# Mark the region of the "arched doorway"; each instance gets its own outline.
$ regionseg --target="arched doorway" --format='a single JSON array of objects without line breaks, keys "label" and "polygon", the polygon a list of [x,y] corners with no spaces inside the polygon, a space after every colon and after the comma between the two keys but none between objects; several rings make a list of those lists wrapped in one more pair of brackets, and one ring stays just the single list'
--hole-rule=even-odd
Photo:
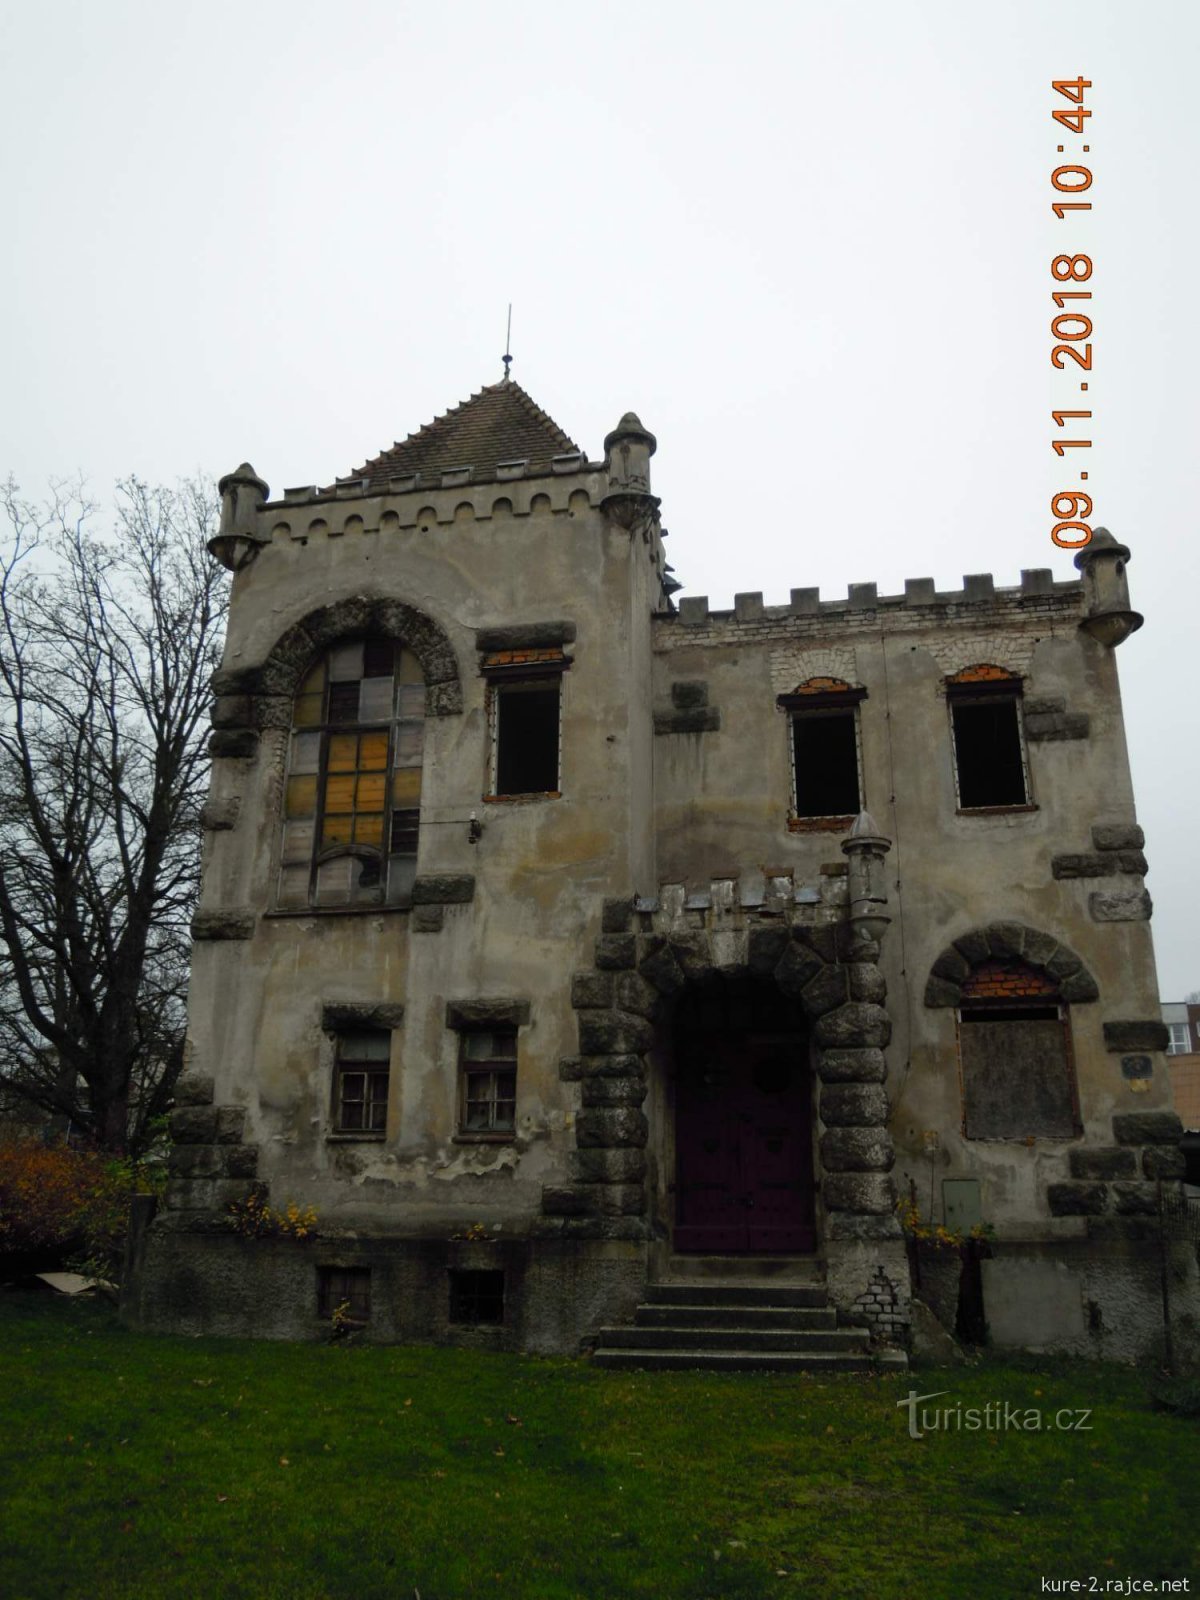
[{"label": "arched doorway", "polygon": [[803,1006],[768,979],[715,977],[706,983],[691,985],[677,997],[670,1031],[673,1062],[675,1145],[675,1209],[673,1241],[676,1251],[728,1253],[806,1252],[816,1249],[812,1078],[809,1067],[809,1034]]}]

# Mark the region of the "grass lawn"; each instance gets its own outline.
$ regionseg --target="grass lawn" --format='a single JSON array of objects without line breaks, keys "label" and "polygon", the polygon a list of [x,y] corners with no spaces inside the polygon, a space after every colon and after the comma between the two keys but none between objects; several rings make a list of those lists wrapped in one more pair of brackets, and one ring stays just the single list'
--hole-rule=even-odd
[{"label": "grass lawn", "polygon": [[[1041,1577],[1091,1579],[1193,1578],[1200,1546],[1200,1423],[1152,1408],[1144,1374],[1067,1362],[973,1367],[880,1378],[607,1373],[580,1362],[409,1347],[306,1346],[152,1337],[122,1330],[108,1305],[12,1291],[0,1293],[0,1382],[5,1445],[0,1463],[0,1595],[9,1600],[49,1596],[413,1600],[498,1596],[535,1600],[829,1596],[839,1600],[1009,1600],[1041,1593]],[[910,1390],[951,1392],[930,1406],[984,1407],[990,1400],[1045,1412],[1091,1407],[1091,1431],[934,1432],[914,1441],[898,1401]]]}]

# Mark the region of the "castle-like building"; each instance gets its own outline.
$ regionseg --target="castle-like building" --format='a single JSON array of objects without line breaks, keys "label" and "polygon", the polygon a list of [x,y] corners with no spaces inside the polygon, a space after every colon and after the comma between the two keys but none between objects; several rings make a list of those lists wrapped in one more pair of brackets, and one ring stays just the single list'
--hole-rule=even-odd
[{"label": "castle-like building", "polygon": [[[1133,1357],[1163,1338],[1155,1186],[1182,1173],[1165,1050],[1114,650],[1142,621],[1128,602],[1125,547],[1098,529],[1068,583],[1034,568],[1012,589],[975,574],[950,593],[919,577],[896,596],[856,583],[842,600],[797,588],[784,606],[739,593],[730,612],[675,592],[650,475],[655,437],[628,412],[592,460],[507,377],[328,488],[288,489],[276,500],[248,465],[225,477],[215,556],[235,572],[226,657],[214,680],[213,772],[193,961],[187,1065],[172,1118],[173,1176],[159,1214],[140,1239],[127,1313],[155,1328],[317,1338],[339,1312],[378,1339],[489,1340],[511,1349],[572,1352],[599,1340],[605,1360],[638,1361],[655,1345],[653,1306],[791,1304],[840,1324],[843,1353],[906,1336],[913,1277],[896,1201],[954,1233],[987,1232],[981,1307],[994,1343]],[[316,1236],[244,1239],[226,1217],[256,1184],[273,1209],[315,1208]],[[686,1360],[686,1335],[670,1327],[665,1348]],[[1193,1306],[1192,1280],[1176,1283],[1176,1306]]]}]

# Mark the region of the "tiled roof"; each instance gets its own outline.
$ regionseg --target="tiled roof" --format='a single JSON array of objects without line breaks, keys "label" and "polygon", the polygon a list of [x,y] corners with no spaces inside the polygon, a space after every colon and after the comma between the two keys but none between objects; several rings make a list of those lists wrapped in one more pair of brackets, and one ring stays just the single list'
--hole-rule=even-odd
[{"label": "tiled roof", "polygon": [[477,394],[371,460],[341,483],[367,479],[373,489],[385,487],[389,479],[420,473],[426,482],[436,481],[445,471],[470,467],[473,480],[494,479],[498,465],[528,460],[528,473],[549,472],[552,457],[578,452],[578,447],[518,384],[508,379],[483,388]]}]

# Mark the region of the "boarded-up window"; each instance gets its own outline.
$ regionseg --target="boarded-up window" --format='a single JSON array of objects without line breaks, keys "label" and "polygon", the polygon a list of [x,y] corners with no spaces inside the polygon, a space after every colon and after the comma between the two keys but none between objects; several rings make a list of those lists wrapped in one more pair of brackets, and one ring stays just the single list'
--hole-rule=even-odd
[{"label": "boarded-up window", "polygon": [[1067,1022],[1057,1005],[1001,1006],[968,1005],[961,1010],[959,1035],[964,1106],[964,1132],[969,1139],[1073,1138],[1080,1130]]}]

